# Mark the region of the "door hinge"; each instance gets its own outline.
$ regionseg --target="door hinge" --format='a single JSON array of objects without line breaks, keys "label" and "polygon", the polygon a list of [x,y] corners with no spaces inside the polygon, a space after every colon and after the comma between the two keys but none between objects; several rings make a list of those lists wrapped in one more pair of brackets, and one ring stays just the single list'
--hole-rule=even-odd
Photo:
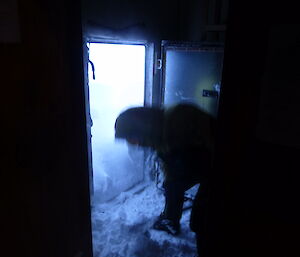
[{"label": "door hinge", "polygon": [[162,60],[161,59],[157,59],[156,64],[156,69],[161,70],[162,68]]}]

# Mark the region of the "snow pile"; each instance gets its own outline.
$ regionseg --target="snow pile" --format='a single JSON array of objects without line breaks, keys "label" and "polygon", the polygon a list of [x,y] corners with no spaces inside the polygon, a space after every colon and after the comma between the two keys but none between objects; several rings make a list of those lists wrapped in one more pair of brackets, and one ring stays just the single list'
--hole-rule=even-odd
[{"label": "snow pile", "polygon": [[[195,234],[191,231],[189,227],[190,209],[184,211],[181,221],[181,234],[175,237],[168,234],[166,232],[153,230],[152,225],[157,217],[163,209],[164,203],[164,199],[163,192],[157,189],[153,181],[149,184],[140,184],[131,190],[123,193],[110,202],[97,205],[93,207],[92,214],[93,237],[94,257],[151,257],[155,256],[166,257],[192,257],[196,256],[196,249]],[[196,191],[198,187],[196,186],[190,190],[192,193]]]},{"label": "snow pile", "polygon": [[102,203],[112,199],[122,192],[127,190],[144,179],[143,168],[143,159],[144,157],[143,152],[126,145],[125,141],[116,142],[112,142],[95,146],[93,150],[93,168],[94,192],[94,201],[97,203]]}]

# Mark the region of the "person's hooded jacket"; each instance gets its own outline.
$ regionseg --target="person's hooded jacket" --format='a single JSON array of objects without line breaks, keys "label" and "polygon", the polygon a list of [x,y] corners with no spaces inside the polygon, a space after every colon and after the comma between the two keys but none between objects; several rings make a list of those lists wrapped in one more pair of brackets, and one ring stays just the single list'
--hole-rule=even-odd
[{"label": "person's hooded jacket", "polygon": [[137,107],[128,109],[119,115],[115,124],[115,138],[131,139],[134,138],[140,146],[149,147],[156,151],[165,164],[164,171],[167,179],[183,179],[189,177],[193,178],[204,175],[199,169],[203,171],[208,170],[211,164],[211,157],[213,149],[213,140],[214,120],[211,116],[194,105],[190,104],[179,104],[172,107],[164,109],[149,107]]}]

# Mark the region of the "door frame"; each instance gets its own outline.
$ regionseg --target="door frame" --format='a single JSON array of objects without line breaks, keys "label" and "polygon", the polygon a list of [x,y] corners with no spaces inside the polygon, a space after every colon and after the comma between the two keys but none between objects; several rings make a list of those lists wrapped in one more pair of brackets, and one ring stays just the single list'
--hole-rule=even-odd
[{"label": "door frame", "polygon": [[[91,205],[92,207],[94,202],[93,199],[94,192],[93,179],[92,150],[91,133],[92,121],[91,123],[90,108],[89,85],[89,81],[88,66],[90,62],[89,57],[89,51],[88,44],[93,43],[98,43],[126,45],[141,45],[145,46],[145,75],[144,82],[145,80],[144,89],[144,106],[153,106],[153,85],[154,63],[154,43],[146,41],[141,41],[133,40],[135,41],[128,40],[114,39],[110,39],[98,37],[85,37],[83,41],[84,71],[84,82],[85,102],[87,134],[88,163],[89,173],[90,192],[91,200]],[[144,171],[145,173],[145,166]]]}]

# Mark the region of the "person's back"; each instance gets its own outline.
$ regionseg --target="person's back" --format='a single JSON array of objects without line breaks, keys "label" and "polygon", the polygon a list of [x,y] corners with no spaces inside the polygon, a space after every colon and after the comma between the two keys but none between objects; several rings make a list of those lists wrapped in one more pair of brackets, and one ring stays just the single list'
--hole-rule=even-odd
[{"label": "person's back", "polygon": [[191,104],[179,104],[169,108],[165,110],[164,135],[165,142],[167,145],[169,151],[180,149],[197,148],[204,148],[211,149],[213,144],[212,128],[213,124],[213,118],[208,114],[203,111],[196,106]]},{"label": "person's back", "polygon": [[178,179],[182,178],[199,179],[205,175],[203,171],[208,170],[211,163],[211,157],[213,149],[213,133],[214,119],[208,114],[199,109],[197,106],[189,104],[179,104],[165,110],[164,116],[163,141],[161,149],[157,149],[158,154],[165,162],[165,170],[166,179],[171,179],[176,177]]}]

